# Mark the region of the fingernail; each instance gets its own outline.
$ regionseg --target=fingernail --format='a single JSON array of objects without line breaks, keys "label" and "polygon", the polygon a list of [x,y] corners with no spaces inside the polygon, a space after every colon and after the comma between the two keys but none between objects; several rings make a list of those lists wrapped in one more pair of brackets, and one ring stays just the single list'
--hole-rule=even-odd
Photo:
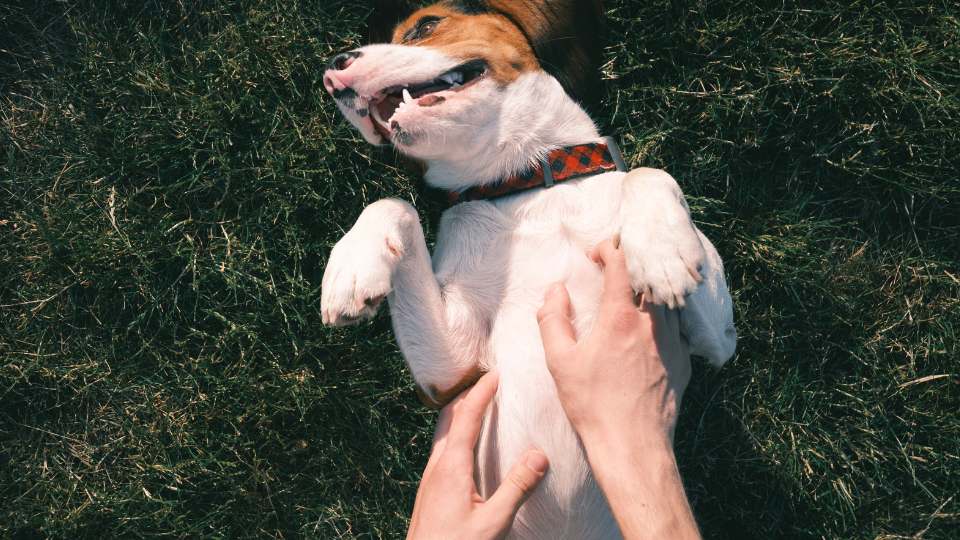
[{"label": "fingernail", "polygon": [[539,474],[545,473],[549,464],[547,457],[541,452],[537,450],[531,450],[526,453],[524,464],[533,471]]}]

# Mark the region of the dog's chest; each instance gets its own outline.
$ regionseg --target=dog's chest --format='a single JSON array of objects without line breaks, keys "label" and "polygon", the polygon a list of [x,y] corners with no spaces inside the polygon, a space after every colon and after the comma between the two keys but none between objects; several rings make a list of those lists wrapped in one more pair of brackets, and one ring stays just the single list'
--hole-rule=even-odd
[{"label": "dog's chest", "polygon": [[536,316],[548,286],[562,282],[569,292],[574,313],[574,327],[581,334],[592,326],[602,287],[602,270],[588,257],[588,251],[600,242],[620,232],[622,173],[611,172],[508,198],[465,203],[452,208],[443,217],[435,250],[434,269],[445,295],[458,298],[456,304],[471,313],[461,318],[462,313],[448,313],[448,325],[451,316],[478,326],[472,334],[485,341],[479,348],[490,354],[480,361],[488,367],[504,367],[505,362],[522,364],[521,369],[541,370],[542,350]]},{"label": "dog's chest", "polygon": [[[489,202],[484,201],[463,204],[450,210],[441,224],[434,263],[437,277],[447,293],[462,295],[494,332],[507,320],[522,317],[535,324],[535,313],[542,303],[544,293],[551,284],[559,282],[566,285],[577,313],[578,331],[592,320],[591,314],[599,297],[601,278],[601,271],[588,257],[587,251],[601,241],[617,233],[620,226],[620,198],[622,173],[608,173],[514,198]],[[504,331],[510,334],[516,333],[508,327]]]}]

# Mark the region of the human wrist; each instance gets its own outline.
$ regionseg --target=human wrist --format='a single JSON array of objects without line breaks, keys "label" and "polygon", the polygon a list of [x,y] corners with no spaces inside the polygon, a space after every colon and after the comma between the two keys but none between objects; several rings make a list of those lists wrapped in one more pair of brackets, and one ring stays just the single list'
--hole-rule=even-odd
[{"label": "human wrist", "polygon": [[599,421],[597,422],[582,422],[574,426],[587,453],[600,457],[619,460],[631,456],[674,457],[673,442],[670,430],[656,426],[648,426],[638,422],[626,423],[607,422]]},{"label": "human wrist", "polygon": [[583,444],[592,469],[599,474],[605,469],[618,470],[625,468],[641,471],[677,463],[671,443],[662,440],[642,442],[625,439],[606,440]]},{"label": "human wrist", "polygon": [[672,444],[668,439],[650,434],[647,438],[616,436],[605,440],[591,437],[584,444],[588,460],[596,480],[611,507],[625,538],[638,539],[659,538],[698,539],[699,535],[682,484]]}]

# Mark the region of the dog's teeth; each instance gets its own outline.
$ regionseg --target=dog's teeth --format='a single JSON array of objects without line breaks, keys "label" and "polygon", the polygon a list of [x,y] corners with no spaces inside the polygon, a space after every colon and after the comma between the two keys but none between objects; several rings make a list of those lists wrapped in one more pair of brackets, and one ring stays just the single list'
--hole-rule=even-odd
[{"label": "dog's teeth", "polygon": [[412,103],[413,99],[408,89],[404,88],[402,92],[404,102],[407,103]]},{"label": "dog's teeth", "polygon": [[449,72],[439,77],[441,80],[452,86],[462,83],[464,77],[462,72],[457,71],[453,72]]}]

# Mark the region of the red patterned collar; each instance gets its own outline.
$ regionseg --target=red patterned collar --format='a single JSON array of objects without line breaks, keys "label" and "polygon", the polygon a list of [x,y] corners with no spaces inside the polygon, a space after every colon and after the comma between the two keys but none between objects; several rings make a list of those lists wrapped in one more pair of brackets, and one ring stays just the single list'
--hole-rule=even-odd
[{"label": "red patterned collar", "polygon": [[605,137],[602,142],[584,144],[559,148],[550,152],[539,164],[522,173],[513,175],[495,183],[473,187],[461,192],[447,191],[447,202],[450,207],[463,202],[485,199],[491,199],[513,194],[518,192],[541,187],[550,188],[556,183],[615,170],[623,171],[627,170],[618,146],[612,137]]}]

